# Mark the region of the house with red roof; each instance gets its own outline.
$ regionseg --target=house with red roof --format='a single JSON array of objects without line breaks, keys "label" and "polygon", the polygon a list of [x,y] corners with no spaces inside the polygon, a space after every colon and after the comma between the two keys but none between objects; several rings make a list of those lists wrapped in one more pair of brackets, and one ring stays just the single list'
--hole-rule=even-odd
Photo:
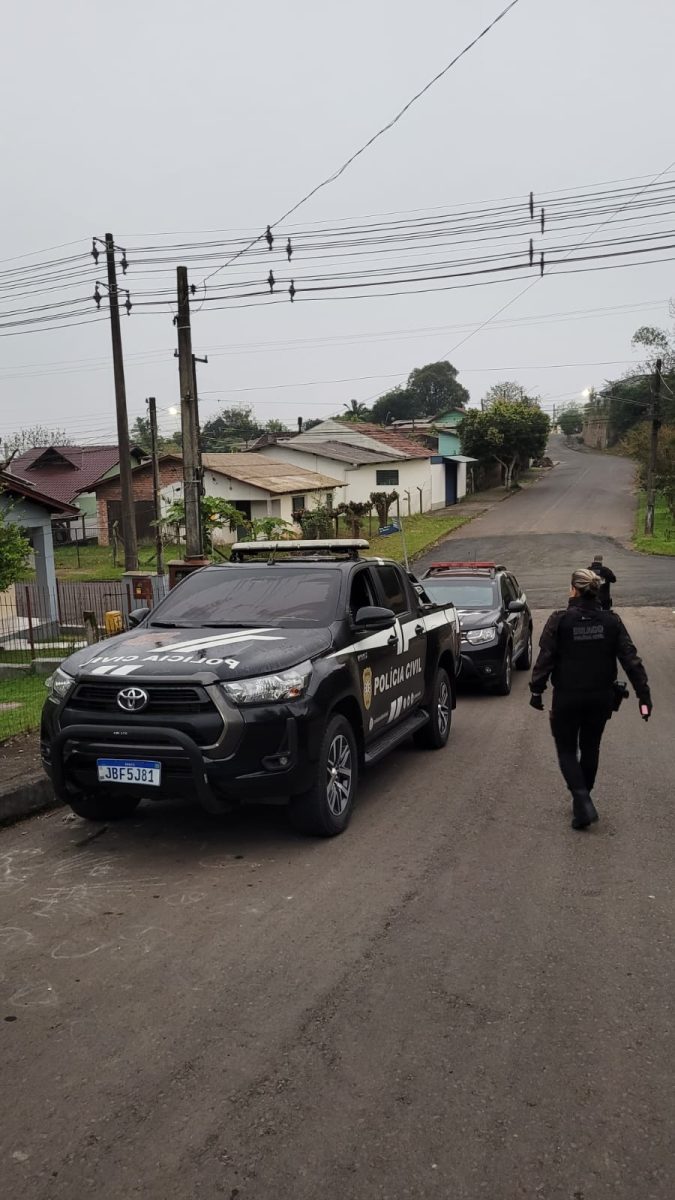
[{"label": "house with red roof", "polygon": [[381,426],[367,422],[352,422],[329,419],[307,431],[269,445],[258,446],[257,452],[314,471],[323,472],[339,479],[345,485],[339,499],[349,502],[363,502],[368,500],[372,492],[396,490],[400,497],[403,515],[440,508],[457,501],[457,475],[455,464],[448,465],[442,457],[414,437],[391,426]]},{"label": "house with red roof", "polygon": [[[7,468],[10,474],[26,482],[31,488],[52,499],[59,505],[74,506],[84,520],[84,529],[88,537],[97,536],[97,514],[95,484],[119,467],[119,448],[115,445],[53,445],[32,448],[13,458]],[[140,463],[144,457],[143,451],[134,447],[131,452],[133,464]]]}]

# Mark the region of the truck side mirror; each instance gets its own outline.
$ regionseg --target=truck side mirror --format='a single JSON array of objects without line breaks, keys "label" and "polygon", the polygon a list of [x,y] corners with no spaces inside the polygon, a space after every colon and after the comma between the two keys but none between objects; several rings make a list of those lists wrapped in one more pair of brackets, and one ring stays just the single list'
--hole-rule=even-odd
[{"label": "truck side mirror", "polygon": [[129,628],[135,628],[141,624],[151,613],[151,608],[146,606],[147,607],[140,607],[129,612],[128,619]]},{"label": "truck side mirror", "polygon": [[392,610],[384,607],[374,606],[367,606],[359,609],[356,614],[355,622],[355,626],[358,630],[369,631],[382,631],[390,628],[394,626],[396,621],[396,616]]}]

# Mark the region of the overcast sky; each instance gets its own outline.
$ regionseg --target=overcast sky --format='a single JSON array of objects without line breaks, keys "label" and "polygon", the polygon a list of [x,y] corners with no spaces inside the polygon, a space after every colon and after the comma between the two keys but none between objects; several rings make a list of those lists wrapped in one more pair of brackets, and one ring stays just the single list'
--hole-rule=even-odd
[{"label": "overcast sky", "polygon": [[[311,0],[233,2],[226,0],[128,0],[49,3],[23,0],[5,13],[1,79],[3,184],[0,200],[0,258],[4,260],[73,241],[72,254],[109,229],[130,251],[129,288],[134,289],[133,248],[179,230],[165,241],[194,240],[211,230],[260,231],[332,171],[383,124],[502,8],[506,0],[347,0],[332,5]],[[675,5],[665,0],[521,0],[513,11],[336,182],[321,192],[293,218],[297,224],[486,201],[656,174],[675,159],[671,114]],[[193,349],[211,360],[201,370],[202,421],[216,414],[218,402],[252,404],[262,420],[331,415],[351,398],[370,399],[404,379],[412,368],[437,359],[521,290],[523,282],[430,294],[208,312],[208,305],[193,316]],[[475,403],[497,379],[512,378],[548,399],[564,400],[628,368],[633,330],[642,323],[668,325],[674,263],[653,264],[632,269],[544,278],[501,317],[469,339],[451,357]],[[36,422],[64,427],[72,441],[110,440],[115,428],[109,325],[103,320],[76,328],[0,338],[1,436]],[[176,426],[167,409],[179,400],[174,331],[168,305],[165,314],[123,317],[130,420],[144,411],[145,396],[156,394],[164,429]],[[556,314],[620,306],[622,311],[562,319]]]}]

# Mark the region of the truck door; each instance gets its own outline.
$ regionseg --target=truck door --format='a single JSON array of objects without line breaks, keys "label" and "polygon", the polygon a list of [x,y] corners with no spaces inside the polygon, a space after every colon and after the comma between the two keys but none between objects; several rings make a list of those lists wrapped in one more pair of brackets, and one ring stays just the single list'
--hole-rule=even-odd
[{"label": "truck door", "polygon": [[[376,681],[385,675],[388,665],[398,646],[400,634],[398,624],[392,628],[374,633],[363,633],[353,647],[354,669],[358,679],[358,689],[362,709],[364,736],[367,743],[377,737],[387,725],[389,707],[379,688],[376,693]],[[371,567],[365,565],[357,567],[351,579],[349,601],[349,615],[353,620],[360,608],[382,605]]]},{"label": "truck door", "polygon": [[379,593],[379,603],[393,611],[397,618],[397,640],[388,647],[389,653],[385,671],[374,680],[374,699],[387,717],[382,724],[393,725],[423,701],[425,682],[426,637],[424,621],[419,612],[416,594],[401,569],[390,563],[373,567]]}]

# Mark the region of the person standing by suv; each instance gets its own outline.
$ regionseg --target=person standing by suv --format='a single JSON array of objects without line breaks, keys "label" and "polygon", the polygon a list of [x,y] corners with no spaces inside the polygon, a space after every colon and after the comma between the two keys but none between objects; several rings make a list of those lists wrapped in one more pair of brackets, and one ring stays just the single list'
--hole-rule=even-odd
[{"label": "person standing by suv", "polygon": [[607,567],[603,563],[603,554],[596,554],[589,569],[597,575],[601,581],[599,596],[600,605],[605,610],[610,610],[612,607],[612,601],[610,585],[617,582],[615,574]]},{"label": "person standing by suv", "polygon": [[543,711],[543,694],[550,676],[553,686],[551,725],[561,771],[573,798],[573,829],[584,829],[599,818],[591,796],[598,770],[600,746],[606,723],[618,706],[617,661],[621,663],[637,695],[643,720],[648,720],[653,708],[646,671],[621,618],[616,614],[602,608],[599,598],[601,579],[587,568],[573,572],[568,608],[551,614],[542,633],[539,656],[533,670],[530,686],[532,707]]}]

